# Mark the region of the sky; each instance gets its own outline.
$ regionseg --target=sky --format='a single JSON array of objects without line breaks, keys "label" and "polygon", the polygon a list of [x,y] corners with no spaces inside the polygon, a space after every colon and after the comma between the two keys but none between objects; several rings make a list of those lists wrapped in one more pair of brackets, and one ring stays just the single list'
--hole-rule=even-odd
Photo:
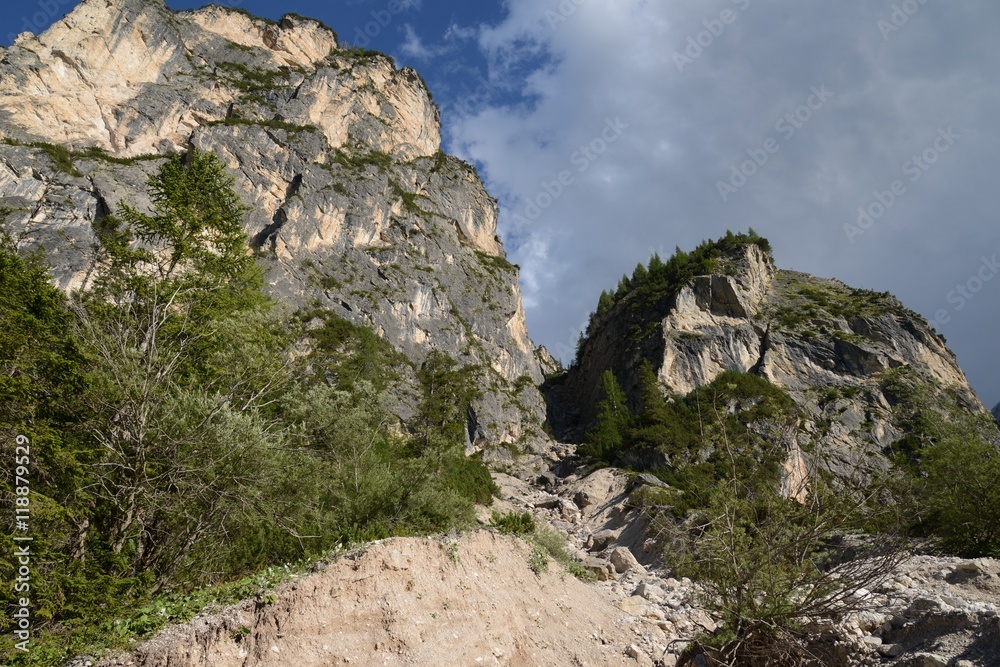
[{"label": "sky", "polygon": [[[944,334],[981,398],[990,406],[1000,401],[998,334],[1000,327],[1000,222],[994,197],[1000,188],[1000,48],[996,47],[995,27],[1000,24],[1000,4],[993,0],[859,0],[813,3],[784,0],[419,0],[221,0],[270,19],[291,11],[321,19],[339,33],[342,42],[383,51],[422,73],[442,110],[445,150],[474,163],[501,206],[500,233],[511,260],[519,265],[530,334],[564,361],[570,362],[578,335],[601,292],[655,252],[664,257],[710,238],[751,227],[771,240],[778,266],[842,280],[851,286],[892,292]],[[2,43],[23,29],[41,30],[68,10],[73,0],[31,0],[0,18]],[[196,8],[204,3],[167,0],[174,9]]]}]

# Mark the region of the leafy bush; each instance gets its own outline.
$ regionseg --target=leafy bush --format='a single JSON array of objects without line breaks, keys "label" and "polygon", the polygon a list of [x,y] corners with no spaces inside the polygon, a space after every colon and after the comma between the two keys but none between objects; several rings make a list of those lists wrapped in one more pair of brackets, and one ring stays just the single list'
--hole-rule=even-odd
[{"label": "leafy bush", "polygon": [[922,518],[920,526],[924,532],[937,538],[946,551],[967,557],[987,556],[1000,559],[1000,483],[1000,450],[976,438],[969,439],[952,437],[924,449],[921,453],[921,468],[924,476],[915,479],[918,510]]},{"label": "leafy bush", "polygon": [[502,514],[493,511],[492,520],[492,525],[496,527],[502,534],[519,536],[520,537],[534,533],[536,528],[535,522],[530,512],[525,512],[521,513],[513,512]]},{"label": "leafy bush", "polygon": [[762,485],[741,482],[734,468],[728,480],[713,489],[704,507],[692,513],[684,523],[666,525],[666,560],[677,575],[696,579],[703,591],[700,602],[722,621],[717,630],[701,637],[689,650],[688,658],[701,652],[712,666],[760,665],[793,666],[816,663],[807,626],[822,619],[838,619],[846,613],[871,607],[863,591],[874,589],[892,575],[904,555],[900,542],[890,537],[842,539],[867,520],[867,499],[843,492],[831,493],[813,484],[805,504],[782,498],[767,478]]}]

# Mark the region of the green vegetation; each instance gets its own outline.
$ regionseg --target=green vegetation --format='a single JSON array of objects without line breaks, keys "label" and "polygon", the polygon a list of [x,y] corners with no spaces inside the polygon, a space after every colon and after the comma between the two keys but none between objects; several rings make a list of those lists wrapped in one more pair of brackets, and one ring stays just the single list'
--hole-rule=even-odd
[{"label": "green vegetation", "polygon": [[[604,373],[602,398],[597,405],[597,420],[580,449],[581,454],[615,465],[627,467],[652,467],[652,472],[684,493],[677,496],[674,511],[680,516],[689,508],[704,505],[706,490],[726,476],[733,461],[739,462],[741,471],[754,471],[755,478],[777,480],[782,453],[773,442],[772,432],[796,421],[800,413],[792,398],[784,391],[758,376],[734,372],[723,372],[710,384],[695,390],[686,396],[668,400],[663,393],[650,364],[645,361],[640,368],[637,404],[632,409],[615,376],[609,370]],[[723,441],[730,443],[730,448],[724,449],[711,444]]]},{"label": "green vegetation", "polygon": [[[853,320],[863,318],[875,318],[889,314],[895,314],[919,321],[924,320],[921,316],[904,308],[900,302],[888,292],[878,292],[862,289],[854,289],[835,281],[818,279],[808,276],[786,272],[780,272],[774,287],[781,305],[768,315],[781,330],[814,335],[822,329],[830,327],[836,319]],[[834,331],[832,335],[851,342],[861,337],[846,332]]]},{"label": "green vegetation", "polygon": [[537,575],[547,571],[550,558],[559,563],[571,574],[582,580],[589,581],[596,579],[580,562],[573,559],[567,551],[568,542],[564,535],[544,525],[537,525],[530,512],[519,513],[515,512],[504,514],[493,512],[492,523],[502,534],[520,537],[526,540],[532,548],[528,558],[529,566]]},{"label": "green vegetation", "polygon": [[[427,198],[422,195],[406,191],[399,182],[390,177],[389,183],[394,195],[402,200],[404,210],[414,215],[426,218],[431,214],[421,208],[418,203],[419,199],[423,197]],[[381,167],[386,169],[389,167]]]},{"label": "green vegetation", "polygon": [[596,311],[591,313],[585,333],[581,333],[581,339],[577,347],[576,364],[580,359],[584,343],[594,332],[599,320],[620,304],[628,304],[620,316],[632,323],[633,340],[637,341],[647,336],[656,325],[664,300],[674,296],[696,276],[733,272],[741,250],[751,245],[755,245],[769,255],[771,251],[770,242],[750,228],[747,233],[734,233],[728,230],[726,235],[715,241],[705,240],[691,254],[677,248],[675,254],[664,263],[658,254],[654,254],[647,265],[638,264],[631,277],[624,275],[614,291],[602,291]]},{"label": "green vegetation", "polygon": [[902,367],[885,372],[880,379],[882,391],[893,406],[893,418],[903,427],[905,434],[888,452],[904,475],[895,479],[896,500],[913,519],[909,527],[913,534],[933,539],[944,552],[970,557],[987,556],[1000,558],[1000,517],[994,510],[1000,500],[1000,488],[996,483],[1000,470],[1000,450],[995,422],[986,414],[973,414],[965,407],[963,397],[952,390],[940,388],[912,368]]},{"label": "green vegetation", "polygon": [[256,126],[274,130],[281,130],[287,132],[293,138],[302,132],[322,132],[319,128],[314,125],[302,125],[289,122],[271,119],[251,119],[235,117],[230,117],[222,120],[206,123],[207,126]]},{"label": "green vegetation", "polygon": [[391,155],[379,151],[357,152],[349,152],[339,149],[334,149],[334,163],[338,164],[347,169],[355,171],[364,171],[370,166],[374,166],[379,170],[387,171],[393,167],[395,162]]},{"label": "green vegetation", "polygon": [[367,49],[359,46],[354,46],[349,48],[336,50],[332,54],[345,60],[352,67],[356,65],[366,65],[371,64],[380,59],[385,59],[394,64],[392,57],[384,53],[374,50]]},{"label": "green vegetation", "polygon": [[504,257],[490,254],[476,250],[475,255],[480,264],[492,274],[509,274],[518,270],[518,266],[511,263]]},{"label": "green vegetation", "polygon": [[686,576],[698,581],[702,588],[701,603],[722,621],[714,632],[702,635],[688,650],[689,655],[703,653],[711,665],[793,665],[816,664],[808,624],[870,607],[870,601],[857,593],[875,589],[891,575],[905,554],[897,540],[887,537],[856,539],[845,550],[836,540],[859,529],[869,518],[866,509],[868,499],[843,491],[833,493],[811,484],[805,503],[782,498],[768,475],[758,480],[733,464],[728,475],[708,493],[703,506],[690,513],[682,524],[668,524],[664,536],[666,560],[677,576]]},{"label": "green vegetation", "polygon": [[285,67],[274,70],[259,68],[252,68],[237,62],[224,61],[216,63],[217,73],[230,85],[245,94],[252,95],[278,89],[287,85],[290,74],[294,72],[304,73],[304,70]]},{"label": "green vegetation", "polygon": [[861,558],[847,559],[835,540],[875,524],[890,526],[880,511],[892,511],[847,488],[831,492],[820,479],[794,492],[804,503],[782,496],[783,435],[795,430],[802,414],[789,394],[756,375],[724,372],[713,382],[684,396],[665,397],[650,364],[642,363],[632,407],[614,375],[606,371],[595,424],[579,451],[614,465],[650,470],[671,488],[642,487],[631,496],[630,505],[644,512],[663,548],[665,559],[675,576],[695,579],[703,588],[702,604],[722,620],[717,631],[700,636],[689,651],[706,655],[709,664],[796,664],[809,652],[807,626],[811,620],[833,617],[867,603],[851,595],[860,589],[873,587],[891,572],[902,551],[896,538],[878,538],[851,544]]},{"label": "green vegetation", "polygon": [[654,305],[664,297],[674,295],[695,276],[712,274],[727,270],[727,260],[731,260],[737,252],[751,245],[757,245],[766,253],[771,254],[771,244],[751,228],[747,233],[734,234],[730,231],[723,237],[715,241],[705,240],[691,254],[677,248],[674,255],[664,263],[658,254],[654,254],[647,265],[638,264],[631,277],[624,274],[614,292],[602,292],[596,314],[601,317],[629,295],[636,303],[635,307],[646,307]]},{"label": "green vegetation", "polygon": [[496,527],[502,534],[521,537],[534,533],[536,529],[536,524],[530,512],[519,513],[515,512],[504,514],[493,512],[492,517],[492,525]]},{"label": "green vegetation", "polygon": [[11,138],[3,138],[3,143],[8,145],[29,147],[42,150],[48,157],[56,171],[76,177],[82,177],[83,173],[77,169],[75,162],[80,159],[98,160],[121,165],[134,165],[141,161],[156,160],[163,159],[164,156],[156,154],[146,154],[128,158],[124,158],[110,155],[103,149],[96,147],[89,147],[80,151],[73,151],[63,146],[42,142],[24,142]]},{"label": "green vegetation", "polygon": [[[99,272],[91,291],[66,298],[51,286],[41,256],[19,254],[8,239],[0,247],[0,443],[11,460],[17,434],[31,439],[31,530],[34,540],[32,599],[36,637],[30,654],[13,654],[7,665],[49,665],[108,646],[121,647],[172,620],[185,620],[208,604],[255,592],[270,580],[276,564],[313,561],[341,545],[394,535],[425,534],[473,525],[473,503],[490,504],[495,488],[482,460],[464,457],[469,402],[476,397],[473,368],[464,368],[445,355],[434,352],[417,372],[420,395],[413,433],[400,433],[382,398],[411,364],[374,333],[319,309],[285,317],[262,292],[263,280],[242,227],[244,210],[223,167],[212,154],[170,157],[148,181],[151,215],[123,203],[120,217],[106,217],[96,223]],[[12,569],[13,537],[0,537],[0,566]],[[0,494],[15,497],[14,470],[0,471]],[[0,594],[4,606],[12,604],[13,588]],[[12,634],[0,640],[4,653],[12,649]]]}]

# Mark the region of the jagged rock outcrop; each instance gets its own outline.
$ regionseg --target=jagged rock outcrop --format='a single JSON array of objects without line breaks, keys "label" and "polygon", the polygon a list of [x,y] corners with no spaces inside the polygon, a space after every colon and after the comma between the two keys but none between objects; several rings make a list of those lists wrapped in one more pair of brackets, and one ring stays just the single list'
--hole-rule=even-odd
[{"label": "jagged rock outcrop", "polygon": [[789,442],[788,474],[801,478],[805,468],[818,465],[841,477],[863,476],[888,464],[882,453],[903,435],[903,427],[893,415],[894,396],[883,386],[889,370],[912,370],[932,385],[952,391],[963,408],[979,413],[985,411],[944,341],[922,317],[906,309],[891,295],[852,289],[842,283],[776,268],[769,254],[752,244],[727,261],[718,275],[699,276],[652,306],[637,307],[628,295],[594,321],[578,362],[552,391],[560,410],[578,425],[577,434],[594,420],[594,407],[601,394],[601,374],[612,369],[628,395],[635,399],[638,388],[638,366],[649,359],[665,391],[680,395],[707,384],[725,370],[756,373],[789,392],[807,416]]},{"label": "jagged rock outcrop", "polygon": [[998,423],[1000,423],[1000,404],[996,404],[998,405],[993,408],[992,413],[993,417],[997,420]]},{"label": "jagged rock outcrop", "polygon": [[42,35],[20,34],[12,48],[0,51],[0,205],[4,228],[24,247],[44,247],[58,285],[67,290],[83,287],[89,276],[93,221],[116,212],[124,201],[146,209],[145,181],[167,154],[194,149],[214,152],[227,164],[250,211],[245,223],[255,251],[266,265],[272,293],[290,306],[316,304],[372,327],[417,363],[431,350],[444,350],[462,363],[479,365],[485,394],[470,416],[470,444],[477,447],[540,437],[542,365],[526,330],[516,267],[508,263],[496,232],[498,208],[471,166],[440,153],[439,113],[418,74],[379,54],[339,48],[335,33],[318,22],[289,14],[277,24],[217,6],[174,13],[159,0],[85,0]]}]

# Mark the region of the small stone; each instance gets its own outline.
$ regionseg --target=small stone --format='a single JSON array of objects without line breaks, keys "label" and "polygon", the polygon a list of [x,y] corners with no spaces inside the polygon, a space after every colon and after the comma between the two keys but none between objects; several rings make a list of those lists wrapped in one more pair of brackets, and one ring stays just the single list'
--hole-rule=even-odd
[{"label": "small stone", "polygon": [[555,496],[549,496],[536,501],[532,504],[535,508],[544,509],[557,509],[560,505],[560,499]]},{"label": "small stone", "polygon": [[653,667],[653,662],[649,656],[640,648],[636,644],[631,644],[626,650],[626,655],[635,660],[640,665],[644,667]]},{"label": "small stone", "polygon": [[642,484],[660,488],[669,489],[669,485],[650,473],[640,473],[636,479]]},{"label": "small stone", "polygon": [[574,495],[573,501],[578,507],[582,509],[587,507],[593,504],[593,500],[590,495],[585,491],[581,490]]},{"label": "small stone", "polygon": [[877,647],[878,653],[886,657],[900,657],[905,651],[904,645],[899,644],[883,644]]},{"label": "small stone", "polygon": [[663,600],[665,596],[665,592],[657,586],[646,582],[641,582],[632,595],[637,595],[653,602],[659,602]]},{"label": "small stone", "polygon": [[938,655],[929,653],[919,653],[914,656],[915,662],[914,664],[918,667],[948,667],[948,660]]},{"label": "small stone", "polygon": [[940,612],[945,611],[949,608],[939,599],[933,598],[921,597],[914,600],[906,610],[907,616],[913,616],[930,612]]}]

